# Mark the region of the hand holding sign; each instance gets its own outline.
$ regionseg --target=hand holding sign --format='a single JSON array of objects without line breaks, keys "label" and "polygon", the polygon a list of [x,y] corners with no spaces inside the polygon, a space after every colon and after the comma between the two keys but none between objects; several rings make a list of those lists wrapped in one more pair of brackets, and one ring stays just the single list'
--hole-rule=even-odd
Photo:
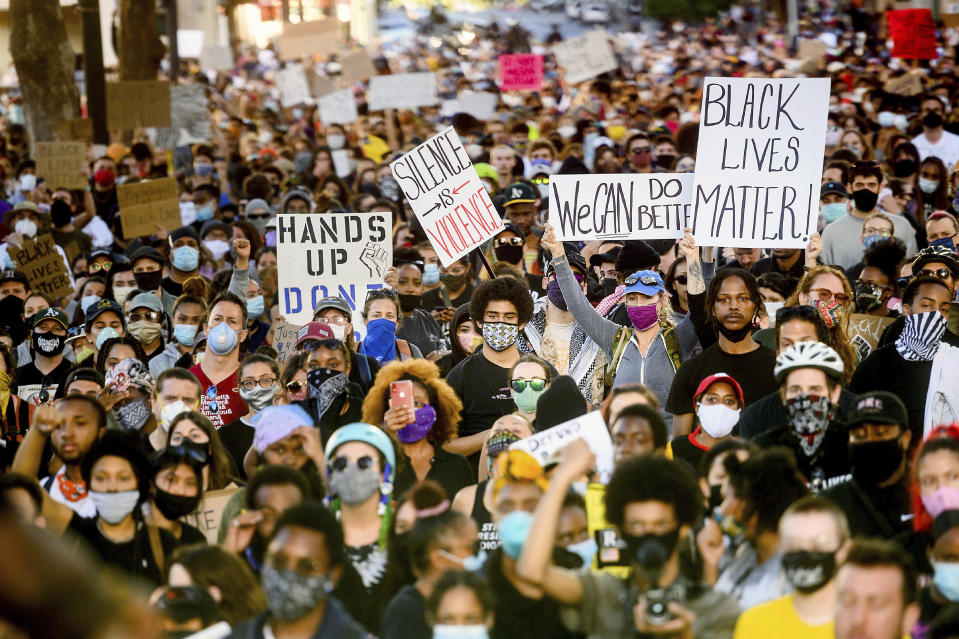
[{"label": "hand holding sign", "polygon": [[596,456],[584,439],[578,438],[566,446],[563,452],[563,459],[553,474],[553,480],[560,476],[562,482],[571,483],[577,481],[582,475],[590,475],[596,464]]},{"label": "hand holding sign", "polygon": [[540,241],[540,245],[549,252],[552,258],[565,254],[563,244],[555,238],[555,231],[552,225],[547,222],[544,226],[544,234]]},{"label": "hand holding sign", "polygon": [[386,251],[382,247],[375,243],[369,242],[361,254],[360,261],[369,269],[371,278],[378,277],[383,277],[387,267],[388,256]]}]

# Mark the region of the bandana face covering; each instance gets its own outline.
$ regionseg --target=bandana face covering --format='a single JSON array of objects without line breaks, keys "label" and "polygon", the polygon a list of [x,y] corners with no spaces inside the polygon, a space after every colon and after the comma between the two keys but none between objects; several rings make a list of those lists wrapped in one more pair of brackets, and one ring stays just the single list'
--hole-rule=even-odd
[{"label": "bandana face covering", "polygon": [[869,313],[879,308],[881,302],[882,290],[875,286],[864,282],[857,282],[854,289],[856,310],[860,313]]},{"label": "bandana face covering", "polygon": [[907,315],[902,333],[895,343],[897,352],[907,361],[931,361],[938,351],[941,343],[941,339],[946,327],[946,321],[942,314],[937,311],[931,311],[923,313]]},{"label": "bandana face covering", "polygon": [[331,471],[329,478],[329,484],[332,494],[338,497],[344,504],[354,507],[364,503],[378,492],[382,481],[381,474],[374,468],[361,469],[355,463],[351,463],[341,471]]},{"label": "bandana face covering", "polygon": [[501,352],[511,347],[517,339],[519,330],[518,325],[499,322],[485,322],[482,327],[483,337],[487,345],[496,352]]},{"label": "bandana face covering", "polygon": [[332,369],[324,368],[318,368],[308,373],[307,378],[309,389],[308,396],[317,401],[319,409],[319,415],[321,419],[336,398],[341,395],[346,388],[348,381],[346,374]]},{"label": "bandana face covering", "polygon": [[367,334],[361,345],[361,352],[372,357],[379,363],[393,361],[396,357],[396,323],[388,319],[382,318],[370,321],[367,325]]},{"label": "bandana face covering", "polygon": [[332,583],[325,575],[303,576],[291,570],[280,571],[269,565],[264,565],[261,572],[261,582],[269,611],[276,619],[286,622],[299,620],[316,607],[317,603],[328,595],[332,590]]},{"label": "bandana face covering", "polygon": [[823,441],[835,408],[828,397],[808,394],[803,394],[786,400],[785,405],[789,419],[789,423],[800,444],[802,451],[807,457],[811,457],[817,452]]},{"label": "bandana face covering", "polygon": [[422,440],[428,433],[434,424],[437,418],[437,414],[434,408],[428,404],[424,404],[423,406],[415,410],[415,422],[408,425],[397,431],[397,436],[400,441],[404,443],[413,443]]}]

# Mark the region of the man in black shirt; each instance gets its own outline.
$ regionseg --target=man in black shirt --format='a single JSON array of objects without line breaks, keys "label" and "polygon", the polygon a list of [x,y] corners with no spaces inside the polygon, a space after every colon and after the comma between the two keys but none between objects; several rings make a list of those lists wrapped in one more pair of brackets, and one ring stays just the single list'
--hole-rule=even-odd
[{"label": "man in black shirt", "polygon": [[16,370],[15,381],[21,399],[31,400],[35,395],[43,403],[53,398],[54,394],[71,370],[72,364],[64,358],[63,353],[67,337],[68,320],[64,312],[55,308],[49,308],[34,314],[31,336],[32,361]]}]

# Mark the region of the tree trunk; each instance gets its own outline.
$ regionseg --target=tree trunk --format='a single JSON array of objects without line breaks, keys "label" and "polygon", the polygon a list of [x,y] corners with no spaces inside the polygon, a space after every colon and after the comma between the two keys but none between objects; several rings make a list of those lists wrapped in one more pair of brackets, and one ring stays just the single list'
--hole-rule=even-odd
[{"label": "tree trunk", "polygon": [[51,123],[80,117],[79,96],[73,73],[76,56],[69,43],[58,0],[11,0],[9,14],[11,39],[10,49],[19,80],[23,101],[26,124],[32,147],[34,142],[53,140]]},{"label": "tree trunk", "polygon": [[118,4],[119,19],[118,38],[118,67],[120,80],[157,80],[161,62],[165,53],[165,48],[159,37],[155,0],[120,0]]}]

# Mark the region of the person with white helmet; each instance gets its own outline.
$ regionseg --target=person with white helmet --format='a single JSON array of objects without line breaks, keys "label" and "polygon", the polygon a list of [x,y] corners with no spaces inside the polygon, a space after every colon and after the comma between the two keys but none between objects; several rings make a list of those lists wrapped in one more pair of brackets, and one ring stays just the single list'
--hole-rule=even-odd
[{"label": "person with white helmet", "polygon": [[787,412],[787,423],[764,433],[754,440],[761,448],[785,446],[793,450],[800,471],[816,490],[824,489],[849,474],[848,439],[836,421],[841,418],[838,409],[838,402],[844,377],[844,365],[838,353],[828,345],[815,341],[803,341],[795,344],[778,355],[774,371],[780,395]]}]

